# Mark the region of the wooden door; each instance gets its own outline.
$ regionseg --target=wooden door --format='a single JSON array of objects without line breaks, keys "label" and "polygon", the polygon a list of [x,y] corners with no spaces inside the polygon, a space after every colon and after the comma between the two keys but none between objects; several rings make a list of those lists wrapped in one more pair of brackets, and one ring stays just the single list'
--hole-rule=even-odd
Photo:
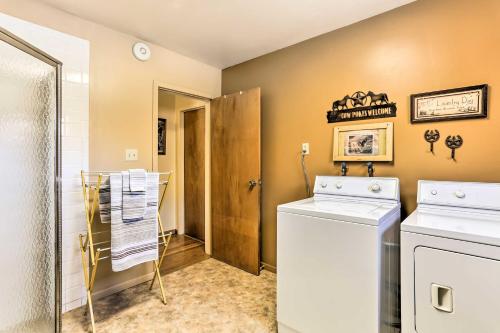
[{"label": "wooden door", "polygon": [[260,221],[261,129],[260,87],[249,90],[213,99],[211,103],[211,216],[212,244],[212,257],[254,274],[259,274],[260,258]]},{"label": "wooden door", "polygon": [[205,240],[205,111],[202,107],[201,109],[193,110],[184,112],[184,204],[185,226],[185,234],[201,240]]}]

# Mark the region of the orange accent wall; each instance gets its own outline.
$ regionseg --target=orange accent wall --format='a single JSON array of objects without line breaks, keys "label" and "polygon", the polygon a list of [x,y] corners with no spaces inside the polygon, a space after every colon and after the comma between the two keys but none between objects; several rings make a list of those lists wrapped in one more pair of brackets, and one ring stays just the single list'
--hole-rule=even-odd
[{"label": "orange accent wall", "polygon": [[[222,72],[222,92],[225,94],[258,86],[262,89],[262,113],[263,199],[262,244],[263,262],[276,265],[276,205],[305,197],[304,182],[300,166],[300,150],[302,142],[309,142],[311,154],[307,158],[307,164],[312,180],[315,175],[340,175],[340,164],[332,165],[332,144],[334,124],[327,124],[326,112],[331,106],[332,101],[359,90],[387,93],[390,100],[398,104],[397,118],[390,118],[339,123],[341,125],[389,121],[394,121],[394,163],[375,163],[375,175],[400,177],[404,214],[413,211],[416,205],[416,187],[418,179],[500,182],[500,104],[497,89],[500,85],[500,1],[486,0],[471,1],[459,0],[420,0],[416,2],[350,26],[226,69]],[[489,117],[484,119],[452,121],[410,125],[409,95],[415,93],[473,85],[489,83]],[[450,160],[450,150],[444,146],[444,137],[459,134],[464,138],[464,146],[457,150],[457,162]],[[435,156],[428,152],[429,146],[422,137],[426,129],[439,129],[442,138],[435,146]],[[366,175],[366,166],[360,163],[349,163],[349,175]]]}]

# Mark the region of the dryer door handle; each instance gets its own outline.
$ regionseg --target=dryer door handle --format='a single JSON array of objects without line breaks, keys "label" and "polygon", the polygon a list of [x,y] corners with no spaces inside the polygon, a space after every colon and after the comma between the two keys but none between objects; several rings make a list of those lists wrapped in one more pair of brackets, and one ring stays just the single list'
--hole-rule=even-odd
[{"label": "dryer door handle", "polygon": [[438,309],[437,310],[450,313],[453,312],[453,291],[451,287],[441,285],[433,283],[431,283],[431,302],[434,308]]}]

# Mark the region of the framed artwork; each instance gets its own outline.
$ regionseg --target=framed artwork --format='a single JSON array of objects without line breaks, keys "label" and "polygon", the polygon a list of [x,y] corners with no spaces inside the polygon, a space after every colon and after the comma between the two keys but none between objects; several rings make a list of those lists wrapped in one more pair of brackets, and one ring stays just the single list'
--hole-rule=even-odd
[{"label": "framed artwork", "polygon": [[166,135],[167,123],[166,119],[162,118],[158,118],[158,155],[166,155]]},{"label": "framed artwork", "polygon": [[488,87],[486,83],[482,85],[472,86],[438,91],[415,94],[410,96],[411,118],[412,123],[443,121],[476,118],[483,118],[487,117],[487,93]]},{"label": "framed artwork", "polygon": [[393,122],[385,122],[383,123],[367,124],[347,126],[339,126],[334,128],[333,149],[333,161],[393,161]]}]

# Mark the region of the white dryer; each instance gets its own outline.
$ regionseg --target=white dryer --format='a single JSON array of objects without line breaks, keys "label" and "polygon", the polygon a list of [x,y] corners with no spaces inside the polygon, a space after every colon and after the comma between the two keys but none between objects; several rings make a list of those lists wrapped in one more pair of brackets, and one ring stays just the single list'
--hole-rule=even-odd
[{"label": "white dryer", "polygon": [[399,180],[394,178],[343,177],[319,176],[315,180],[314,197],[278,206],[277,265],[277,311],[278,329],[280,333],[293,332],[385,333],[399,331],[399,225],[400,219]]},{"label": "white dryer", "polygon": [[401,254],[402,330],[406,333],[500,333],[500,184],[451,182],[420,181],[418,185],[418,208],[401,224]]}]

